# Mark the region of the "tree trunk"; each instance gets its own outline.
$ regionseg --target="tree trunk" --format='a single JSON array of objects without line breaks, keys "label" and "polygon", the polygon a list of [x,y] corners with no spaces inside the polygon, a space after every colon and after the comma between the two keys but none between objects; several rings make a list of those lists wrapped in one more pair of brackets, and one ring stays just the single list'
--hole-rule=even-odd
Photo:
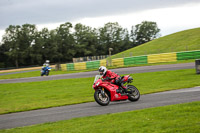
[{"label": "tree trunk", "polygon": [[16,59],[15,62],[16,68],[19,68],[18,63],[18,59]]}]

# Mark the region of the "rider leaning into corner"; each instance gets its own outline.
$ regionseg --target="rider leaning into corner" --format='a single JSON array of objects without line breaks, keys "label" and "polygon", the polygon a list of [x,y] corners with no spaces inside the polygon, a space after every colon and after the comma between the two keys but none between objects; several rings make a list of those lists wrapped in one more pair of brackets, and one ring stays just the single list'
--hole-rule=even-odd
[{"label": "rider leaning into corner", "polygon": [[128,91],[126,87],[122,85],[124,84],[121,82],[122,78],[121,76],[109,70],[107,70],[107,68],[103,66],[101,66],[100,68],[99,66],[99,71],[100,75],[102,75],[103,80],[106,81],[110,82],[119,86],[119,89],[124,89],[124,90],[127,94]]}]

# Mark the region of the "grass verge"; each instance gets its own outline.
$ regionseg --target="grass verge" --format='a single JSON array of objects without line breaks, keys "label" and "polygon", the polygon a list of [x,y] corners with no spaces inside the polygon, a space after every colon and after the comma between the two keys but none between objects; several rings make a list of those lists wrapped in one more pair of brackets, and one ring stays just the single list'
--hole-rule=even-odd
[{"label": "grass verge", "polygon": [[40,132],[51,133],[62,133],[60,132],[66,133],[70,132],[71,133],[111,133],[117,133],[121,132],[126,133],[134,132],[139,133],[170,133],[178,132],[183,133],[199,133],[200,129],[200,102],[194,102],[190,103],[180,104],[153,108],[146,109],[126,112],[111,114],[79,118],[51,123],[42,124],[19,128],[4,130],[0,130],[0,132],[9,133],[36,133]]},{"label": "grass verge", "polygon": [[[67,105],[81,103],[94,101],[93,95],[94,91],[92,88],[94,78],[78,78],[76,79],[70,79],[56,80],[37,82],[22,83],[0,84],[0,114],[37,109]],[[134,74],[130,74],[133,76],[134,80],[132,84],[136,86],[142,94],[144,94],[163,91],[198,86],[200,85],[200,75],[195,74],[195,69],[186,69],[182,70],[164,71],[158,72],[140,73]]]},{"label": "grass verge", "polygon": [[[19,73],[9,74],[8,72],[8,75],[0,75],[0,80],[3,79],[11,79],[22,78],[35,77],[40,76],[40,71],[42,70],[38,70],[38,71],[25,72]],[[95,71],[93,70],[98,71],[95,69],[92,69],[88,70],[81,70],[77,71],[79,70],[69,71],[60,71],[52,70],[50,71],[50,75],[55,75],[64,74],[75,73],[84,72],[91,71]],[[5,74],[4,72],[3,74]]]}]

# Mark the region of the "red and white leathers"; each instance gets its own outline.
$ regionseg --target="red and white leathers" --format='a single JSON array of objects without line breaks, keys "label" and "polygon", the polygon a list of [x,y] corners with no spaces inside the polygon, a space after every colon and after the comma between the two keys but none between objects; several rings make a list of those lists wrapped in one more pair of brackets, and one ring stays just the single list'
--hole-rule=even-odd
[{"label": "red and white leathers", "polygon": [[117,74],[109,70],[105,71],[107,72],[101,77],[104,79],[108,79],[105,81],[108,81],[112,83],[117,83],[115,82],[119,77],[120,79],[120,75]]},{"label": "red and white leathers", "polygon": [[127,92],[126,87],[122,85],[124,84],[121,83],[121,76],[109,70],[105,71],[107,72],[102,76],[103,79],[114,84],[118,85],[120,87],[121,86],[125,91],[126,92]]}]

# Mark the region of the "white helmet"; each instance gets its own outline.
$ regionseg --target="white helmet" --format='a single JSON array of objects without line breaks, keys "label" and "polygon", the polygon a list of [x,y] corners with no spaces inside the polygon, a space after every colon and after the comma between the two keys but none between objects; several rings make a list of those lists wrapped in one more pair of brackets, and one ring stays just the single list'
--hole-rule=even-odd
[{"label": "white helmet", "polygon": [[49,63],[51,61],[47,60],[46,59],[46,63]]},{"label": "white helmet", "polygon": [[100,75],[104,75],[105,74],[107,70],[106,67],[102,66],[100,67],[99,68]]}]

